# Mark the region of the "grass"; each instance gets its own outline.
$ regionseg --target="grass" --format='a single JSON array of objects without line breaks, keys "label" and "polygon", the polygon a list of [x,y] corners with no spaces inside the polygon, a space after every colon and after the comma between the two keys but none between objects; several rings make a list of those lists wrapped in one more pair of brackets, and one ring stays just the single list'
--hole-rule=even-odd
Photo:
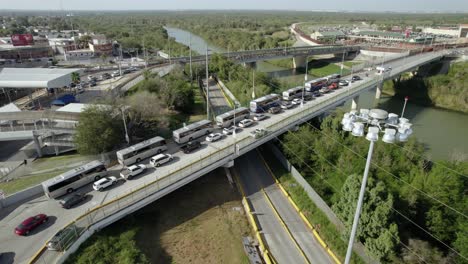
[{"label": "grass", "polygon": [[[308,73],[316,77],[321,77],[329,75],[336,73],[340,73],[340,66],[334,64],[323,60],[314,60],[309,63],[309,68]],[[349,74],[351,72],[347,69],[343,69],[343,75]]]},{"label": "grass", "polygon": [[201,92],[199,88],[198,87],[194,87],[193,89],[194,93],[194,100],[193,113],[190,115],[189,120],[190,123],[202,120],[206,117],[206,112],[205,107],[206,107],[204,98],[201,94]]},{"label": "grass", "polygon": [[[276,178],[279,180],[296,204],[305,215],[309,221],[315,228],[325,242],[342,262],[346,254],[347,242],[342,239],[342,235],[333,223],[329,221],[327,217],[310,199],[304,190],[291,175],[279,162],[270,151],[263,151],[262,154],[273,172],[274,172]],[[364,263],[354,252],[350,263]]]},{"label": "grass", "polygon": [[35,171],[45,170],[58,167],[65,166],[75,163],[81,162],[88,161],[92,160],[93,158],[89,156],[85,156],[78,154],[68,154],[70,155],[65,155],[46,157],[40,158],[31,163],[30,166],[32,166]]},{"label": "grass", "polygon": [[[183,187],[113,224],[94,235],[84,243],[67,263],[98,263],[124,263],[145,263],[132,260],[124,259],[117,261],[115,257],[111,262],[109,256],[121,256],[123,251],[128,250],[135,253],[141,260],[145,259],[150,263],[222,263],[245,264],[249,263],[242,246],[242,236],[251,235],[250,227],[242,207],[241,198],[235,189],[230,186],[224,174],[223,170],[219,169]],[[101,244],[113,244],[110,248]],[[126,245],[127,249],[121,246]]]},{"label": "grass", "polygon": [[4,191],[5,192],[7,196],[14,193],[39,184],[44,181],[51,178],[56,176],[66,171],[67,170],[56,170],[53,172],[51,172],[20,177],[20,178],[7,182],[1,182],[0,185],[0,189]]}]

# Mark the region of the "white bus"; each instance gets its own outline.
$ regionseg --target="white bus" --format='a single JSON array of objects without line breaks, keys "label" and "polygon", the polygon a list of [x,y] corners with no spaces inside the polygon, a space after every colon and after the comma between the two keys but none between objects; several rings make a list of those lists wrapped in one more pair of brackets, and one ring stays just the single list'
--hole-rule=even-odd
[{"label": "white bus", "polygon": [[296,98],[297,98],[301,97],[303,92],[305,92],[304,87],[300,86],[297,87],[289,89],[288,90],[283,92],[282,95],[283,100],[291,101],[292,100]]},{"label": "white bus", "polygon": [[232,126],[240,121],[244,119],[249,118],[250,114],[250,112],[248,108],[244,107],[240,107],[222,114],[217,116],[215,120],[217,125],[223,127],[223,128]]},{"label": "white bus", "polygon": [[250,104],[250,111],[254,113],[258,113],[267,112],[269,108],[277,106],[279,106],[280,100],[280,96],[276,94],[269,94],[251,101]]},{"label": "white bus", "polygon": [[46,181],[42,182],[43,189],[46,196],[50,198],[55,198],[71,192],[85,185],[98,180],[103,177],[107,176],[107,171],[103,163],[97,160],[66,172]]},{"label": "white bus", "polygon": [[173,137],[174,141],[180,144],[182,144],[192,140],[201,136],[210,134],[213,130],[212,124],[211,121],[207,120],[203,120],[196,122],[181,128],[174,131],[173,132]]},{"label": "white bus", "polygon": [[167,150],[166,142],[164,138],[158,136],[144,141],[137,144],[118,151],[116,153],[118,161],[121,165],[126,166],[136,163],[138,163],[142,160],[150,157],[156,154],[160,154],[162,152]]}]

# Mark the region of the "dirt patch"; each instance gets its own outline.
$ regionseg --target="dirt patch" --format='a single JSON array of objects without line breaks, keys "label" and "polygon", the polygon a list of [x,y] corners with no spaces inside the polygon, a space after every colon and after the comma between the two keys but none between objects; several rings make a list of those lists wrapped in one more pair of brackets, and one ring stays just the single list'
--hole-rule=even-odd
[{"label": "dirt patch", "polygon": [[242,236],[250,233],[250,228],[246,217],[242,207],[240,195],[229,184],[223,170],[219,169],[209,174],[179,190],[148,206],[137,213],[139,230],[137,234],[137,244],[152,263],[249,263],[242,248]]}]

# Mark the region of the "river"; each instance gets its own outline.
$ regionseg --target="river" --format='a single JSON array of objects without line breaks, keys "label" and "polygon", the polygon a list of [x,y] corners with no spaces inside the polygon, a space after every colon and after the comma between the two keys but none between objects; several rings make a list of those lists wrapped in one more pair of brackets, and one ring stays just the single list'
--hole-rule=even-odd
[{"label": "river", "polygon": [[[415,137],[426,145],[427,149],[427,155],[431,158],[438,160],[449,159],[456,153],[463,153],[468,154],[468,142],[467,138],[468,124],[468,115],[451,111],[417,105],[409,101],[405,111],[405,117],[409,118],[414,125],[413,129]],[[171,27],[165,27],[168,31],[169,36],[174,37],[177,42],[188,46],[191,38],[192,49],[200,54],[205,54],[207,46],[210,52],[222,52],[228,51],[207,42],[203,39],[187,31]],[[256,69],[279,78],[297,75],[296,70],[281,67],[264,62],[258,62]],[[383,96],[378,103],[378,107],[397,114],[401,114],[403,104],[403,100],[387,96]],[[374,98],[375,92],[369,91],[360,96],[359,106],[363,108],[370,108],[375,105]],[[344,105],[349,109],[350,101]]]}]

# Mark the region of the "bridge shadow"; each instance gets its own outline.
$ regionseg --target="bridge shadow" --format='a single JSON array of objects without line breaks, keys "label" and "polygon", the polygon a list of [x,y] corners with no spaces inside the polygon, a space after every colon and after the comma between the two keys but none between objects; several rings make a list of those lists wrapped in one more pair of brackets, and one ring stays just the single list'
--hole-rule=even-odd
[{"label": "bridge shadow", "polygon": [[[212,208],[220,207],[227,202],[240,200],[239,195],[235,189],[230,186],[224,174],[223,169],[218,169],[165,196],[149,205],[109,226],[104,232],[109,232],[116,235],[137,227],[136,242],[138,246],[148,258],[151,263],[173,263],[173,258],[165,248],[164,244],[168,245],[168,238],[171,249],[177,249],[179,241],[174,241],[170,234],[183,232],[188,228],[196,228],[196,224],[192,222],[188,225],[184,224]],[[204,242],[201,238],[199,241]]]},{"label": "bridge shadow", "polygon": [[7,252],[1,253],[0,251],[0,263],[5,264],[12,264],[14,263],[15,253],[13,252]]}]

